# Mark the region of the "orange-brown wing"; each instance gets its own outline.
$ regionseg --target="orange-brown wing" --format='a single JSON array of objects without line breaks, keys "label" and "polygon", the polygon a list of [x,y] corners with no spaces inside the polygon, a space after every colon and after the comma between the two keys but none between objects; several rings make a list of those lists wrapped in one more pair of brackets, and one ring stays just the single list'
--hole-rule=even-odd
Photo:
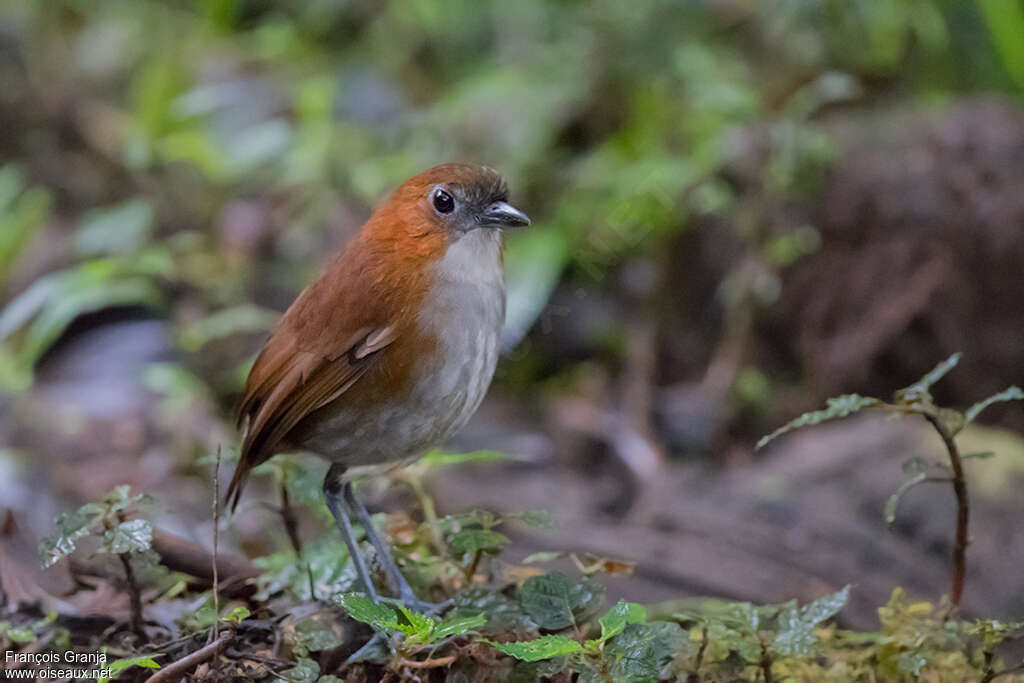
[{"label": "orange-brown wing", "polygon": [[340,396],[366,372],[373,356],[394,341],[397,333],[394,326],[362,327],[343,337],[335,347],[338,351],[326,354],[313,348],[301,335],[304,328],[289,324],[298,317],[287,315],[259,355],[249,375],[238,412],[239,425],[247,423],[238,464],[228,489],[226,500],[232,511],[236,506],[250,470],[273,456],[288,432],[306,416]]}]

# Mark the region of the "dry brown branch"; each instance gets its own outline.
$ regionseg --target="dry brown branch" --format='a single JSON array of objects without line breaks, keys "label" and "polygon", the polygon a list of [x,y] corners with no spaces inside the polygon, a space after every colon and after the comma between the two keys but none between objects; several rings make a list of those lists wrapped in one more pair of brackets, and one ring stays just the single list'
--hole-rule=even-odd
[{"label": "dry brown branch", "polygon": [[210,661],[231,643],[235,637],[233,632],[226,632],[216,640],[200,649],[176,661],[161,669],[147,680],[147,683],[159,683],[163,681],[176,681],[203,663]]}]

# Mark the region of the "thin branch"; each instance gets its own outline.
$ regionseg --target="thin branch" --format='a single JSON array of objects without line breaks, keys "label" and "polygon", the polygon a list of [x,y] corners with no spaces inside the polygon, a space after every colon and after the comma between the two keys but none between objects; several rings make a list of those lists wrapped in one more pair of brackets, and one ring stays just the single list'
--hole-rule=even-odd
[{"label": "thin branch", "polygon": [[457,658],[455,654],[444,657],[435,659],[429,659],[422,661],[404,659],[400,660],[400,665],[407,668],[416,669],[427,669],[447,666],[455,662]]},{"label": "thin branch", "polygon": [[177,681],[200,665],[213,659],[234,640],[234,633],[229,631],[220,636],[217,640],[161,669],[147,680],[147,683],[160,683],[166,681]]},{"label": "thin branch", "polygon": [[923,414],[925,418],[933,426],[940,436],[947,450],[953,474],[952,483],[957,502],[957,520],[955,540],[953,552],[953,566],[951,596],[951,610],[947,617],[951,616],[951,612],[960,605],[966,573],[966,549],[968,544],[969,500],[966,479],[959,450],[953,437],[939,419],[935,415]]},{"label": "thin branch", "polygon": [[220,610],[219,603],[219,578],[217,562],[219,535],[220,509],[220,492],[219,471],[221,460],[221,449],[219,445],[217,449],[213,481],[214,488],[213,497],[213,521],[214,525],[213,532],[212,567],[213,583],[212,587],[215,611],[215,617],[213,627],[213,640],[217,639],[219,635]]}]

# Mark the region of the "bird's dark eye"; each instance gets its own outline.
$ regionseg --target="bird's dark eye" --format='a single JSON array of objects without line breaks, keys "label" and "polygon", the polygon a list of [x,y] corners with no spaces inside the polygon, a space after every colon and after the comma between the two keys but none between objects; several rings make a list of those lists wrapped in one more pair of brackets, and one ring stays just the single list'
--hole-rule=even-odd
[{"label": "bird's dark eye", "polygon": [[433,198],[433,205],[436,211],[442,214],[447,214],[452,212],[455,207],[455,202],[452,196],[444,190],[439,189],[435,191]]}]

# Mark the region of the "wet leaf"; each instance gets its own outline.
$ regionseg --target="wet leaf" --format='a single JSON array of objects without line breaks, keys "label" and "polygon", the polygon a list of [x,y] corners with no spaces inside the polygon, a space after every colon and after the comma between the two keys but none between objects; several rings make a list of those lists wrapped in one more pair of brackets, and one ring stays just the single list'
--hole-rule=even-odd
[{"label": "wet leaf", "polygon": [[545,575],[532,577],[525,581],[519,592],[519,602],[524,612],[534,620],[542,629],[559,630],[576,624],[578,617],[592,608],[602,592],[598,585],[587,578],[575,583],[560,572],[553,572]]},{"label": "wet leaf", "polygon": [[42,565],[44,570],[75,551],[78,541],[89,534],[91,528],[101,520],[105,511],[103,506],[96,504],[87,504],[74,511],[61,514],[57,521],[57,529],[54,535],[43,538],[40,542],[39,549]]},{"label": "wet leaf", "polygon": [[152,525],[147,520],[137,519],[121,523],[104,533],[102,550],[114,554],[118,554],[144,551],[150,549],[152,542]]},{"label": "wet leaf", "polygon": [[623,631],[606,643],[603,652],[603,657],[612,661],[611,678],[618,682],[642,683],[658,681],[662,669],[672,658],[675,653],[689,643],[689,639],[680,626],[673,622],[654,622],[649,624],[630,623],[625,626]]},{"label": "wet leaf", "polygon": [[760,449],[779,436],[790,431],[804,426],[818,424],[825,421],[849,416],[869,407],[881,405],[881,401],[875,398],[861,396],[857,394],[849,394],[827,399],[825,409],[806,413],[784,425],[770,434],[763,437],[757,443],[756,448]]}]

